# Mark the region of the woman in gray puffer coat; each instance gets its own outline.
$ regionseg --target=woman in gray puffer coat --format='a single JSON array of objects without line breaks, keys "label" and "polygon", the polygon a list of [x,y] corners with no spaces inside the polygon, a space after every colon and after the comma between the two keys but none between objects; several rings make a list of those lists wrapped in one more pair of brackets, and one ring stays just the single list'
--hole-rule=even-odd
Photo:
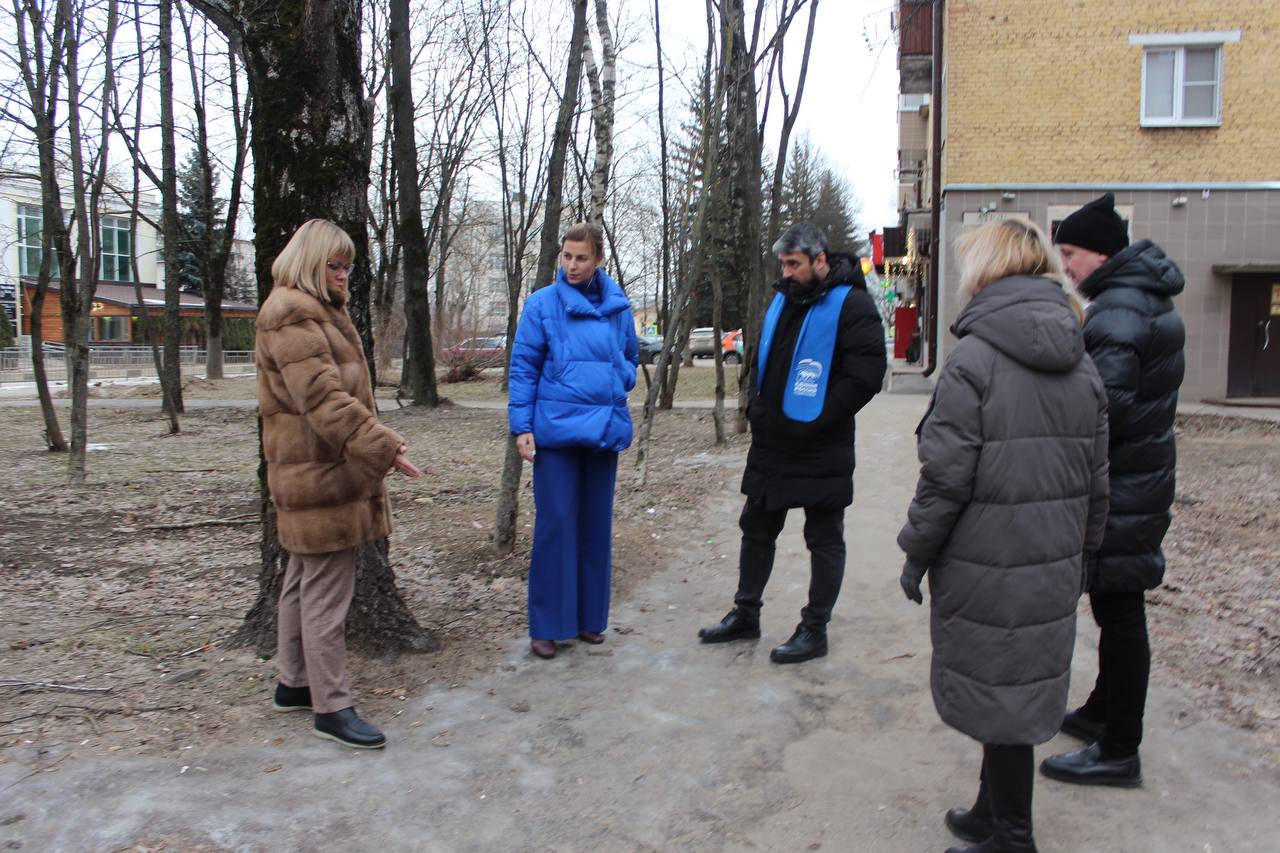
[{"label": "woman in gray puffer coat", "polygon": [[952,330],[960,340],[947,358],[928,410],[917,431],[921,473],[898,543],[908,557],[901,581],[908,598],[921,603],[920,582],[927,571],[931,598],[932,692],[942,721],[984,744],[978,799],[972,809],[951,809],[945,822],[959,837],[980,843],[969,851],[1035,851],[1031,820],[1034,746],[1056,734],[1066,706],[1078,601],[1084,588],[1084,555],[1099,548],[1105,524],[1108,494],[1108,435],[1105,388],[1085,351],[1078,304],[1063,289],[1058,257],[1039,228],[1017,221],[1001,221],[976,228],[957,244],[962,294],[971,298]]}]

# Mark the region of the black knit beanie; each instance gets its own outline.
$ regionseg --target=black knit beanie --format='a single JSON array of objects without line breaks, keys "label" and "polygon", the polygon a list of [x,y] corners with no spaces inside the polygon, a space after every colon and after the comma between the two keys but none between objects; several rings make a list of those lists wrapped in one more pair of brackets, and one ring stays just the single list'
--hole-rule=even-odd
[{"label": "black knit beanie", "polygon": [[1114,210],[1114,194],[1109,192],[1090,202],[1060,222],[1053,242],[1074,245],[1109,257],[1115,255],[1129,245],[1128,229],[1125,222]]}]

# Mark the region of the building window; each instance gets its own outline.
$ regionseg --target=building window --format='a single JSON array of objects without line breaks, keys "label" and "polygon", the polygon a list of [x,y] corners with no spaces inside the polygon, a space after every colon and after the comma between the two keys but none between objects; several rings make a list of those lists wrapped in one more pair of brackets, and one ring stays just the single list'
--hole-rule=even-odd
[{"label": "building window", "polygon": [[105,281],[128,282],[132,281],[132,250],[128,219],[108,216],[102,218],[101,231],[101,279]]},{"label": "building window", "polygon": [[126,342],[130,340],[130,326],[129,317],[123,316],[105,316],[94,318],[95,330],[95,341]]},{"label": "building window", "polygon": [[42,236],[43,218],[42,209],[37,205],[19,204],[17,208],[17,239],[19,258],[19,274],[23,276],[36,276],[39,271],[42,255]]},{"label": "building window", "polygon": [[1239,31],[1225,32],[1143,35],[1130,36],[1130,43],[1144,47],[1142,71],[1141,112],[1141,126],[1149,127],[1220,126],[1222,118],[1223,44],[1240,40]]}]

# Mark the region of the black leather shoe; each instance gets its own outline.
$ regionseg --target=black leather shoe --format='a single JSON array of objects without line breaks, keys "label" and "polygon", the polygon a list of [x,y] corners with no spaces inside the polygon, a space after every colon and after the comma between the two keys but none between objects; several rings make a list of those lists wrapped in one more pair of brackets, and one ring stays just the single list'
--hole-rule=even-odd
[{"label": "black leather shoe", "polygon": [[993,831],[989,812],[984,813],[976,806],[974,809],[953,808],[947,811],[944,817],[944,821],[948,829],[959,838],[969,842],[980,843],[985,841],[992,836]]},{"label": "black leather shoe", "polygon": [[772,661],[780,664],[801,662],[826,655],[828,651],[827,637],[825,633],[812,630],[801,625],[787,642],[773,649],[770,656]]},{"label": "black leather shoe", "polygon": [[1077,711],[1066,712],[1060,727],[1060,732],[1079,739],[1087,743],[1095,743],[1101,738],[1105,727],[1103,722],[1093,720],[1083,716]]},{"label": "black leather shoe", "polygon": [[1073,784],[1103,785],[1127,788],[1135,788],[1142,784],[1141,766],[1138,754],[1122,758],[1105,759],[1097,742],[1081,750],[1052,756],[1044,760],[1040,766],[1041,773],[1049,778]]},{"label": "black leather shoe", "polygon": [[287,712],[304,710],[308,711],[312,710],[312,701],[309,686],[297,687],[290,687],[278,681],[272,703],[273,710],[281,712]]},{"label": "black leather shoe", "polygon": [[719,624],[700,629],[698,635],[703,643],[718,643],[746,639],[758,639],[761,635],[759,619],[750,615],[735,607],[722,620]]},{"label": "black leather shoe", "polygon": [[315,714],[313,732],[316,736],[333,740],[345,746],[363,749],[377,749],[385,747],[386,739],[381,731],[358,716],[353,706],[336,712]]}]

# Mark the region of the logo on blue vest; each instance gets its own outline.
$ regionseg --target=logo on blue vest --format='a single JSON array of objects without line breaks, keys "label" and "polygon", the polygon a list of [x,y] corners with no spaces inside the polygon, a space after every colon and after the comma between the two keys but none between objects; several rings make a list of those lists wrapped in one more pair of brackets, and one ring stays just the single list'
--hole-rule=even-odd
[{"label": "logo on blue vest", "polygon": [[815,359],[805,358],[800,360],[796,366],[796,376],[793,388],[793,393],[798,396],[809,397],[816,397],[818,392],[818,383],[823,371],[823,365]]}]

